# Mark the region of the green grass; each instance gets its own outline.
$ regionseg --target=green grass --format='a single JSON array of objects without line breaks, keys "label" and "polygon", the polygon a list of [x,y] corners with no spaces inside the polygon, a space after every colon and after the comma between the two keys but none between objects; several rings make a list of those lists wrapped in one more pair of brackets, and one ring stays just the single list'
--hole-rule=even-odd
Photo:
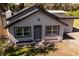
[{"label": "green grass", "polygon": [[[77,11],[69,11],[68,13],[73,16],[79,16],[79,10],[75,10]],[[79,28],[79,19],[75,19],[74,22],[73,27]]]},{"label": "green grass", "polygon": [[46,44],[46,46],[37,48],[34,47],[36,46],[29,46],[17,47],[10,46],[5,49],[3,55],[6,56],[23,56],[21,55],[26,56],[32,56],[43,55],[47,55],[49,51],[53,51],[53,52],[57,50],[58,49],[54,47],[54,45],[47,46]]},{"label": "green grass", "polygon": [[79,28],[79,19],[75,19],[77,20],[74,20],[74,26],[73,24],[74,27]]},{"label": "green grass", "polygon": [[0,41],[0,44],[4,44],[5,42],[4,38],[3,40],[2,38]]},{"label": "green grass", "polygon": [[2,39],[0,39],[0,55],[2,55],[3,46],[6,42],[8,40]]},{"label": "green grass", "polygon": [[68,13],[71,15],[75,16],[79,16],[79,10],[75,10],[77,11],[69,11]]}]

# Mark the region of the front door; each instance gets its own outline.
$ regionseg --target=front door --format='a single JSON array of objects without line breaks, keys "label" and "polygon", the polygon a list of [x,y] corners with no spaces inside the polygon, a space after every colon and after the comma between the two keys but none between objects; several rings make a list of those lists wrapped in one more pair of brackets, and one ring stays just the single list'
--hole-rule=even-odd
[{"label": "front door", "polygon": [[38,42],[42,40],[42,26],[40,25],[35,25],[34,28],[34,38],[36,42]]}]

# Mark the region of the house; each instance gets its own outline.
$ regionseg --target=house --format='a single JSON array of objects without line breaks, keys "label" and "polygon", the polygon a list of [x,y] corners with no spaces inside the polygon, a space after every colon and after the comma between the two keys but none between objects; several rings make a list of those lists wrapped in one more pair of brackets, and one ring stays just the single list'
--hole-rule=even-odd
[{"label": "house", "polygon": [[10,43],[15,44],[29,44],[27,43],[31,44],[32,43],[43,42],[52,40],[52,42],[55,40],[60,40],[60,42],[63,38],[63,34],[67,32],[72,32],[73,28],[73,23],[74,19],[76,19],[79,17],[71,16],[65,15],[67,14],[63,11],[60,11],[58,12],[54,10],[55,11],[49,10],[45,10],[41,8],[39,8],[39,7],[35,5],[29,8],[25,8],[18,12],[14,15],[6,19],[8,23],[6,24],[5,29],[7,29],[7,34],[10,40]]}]

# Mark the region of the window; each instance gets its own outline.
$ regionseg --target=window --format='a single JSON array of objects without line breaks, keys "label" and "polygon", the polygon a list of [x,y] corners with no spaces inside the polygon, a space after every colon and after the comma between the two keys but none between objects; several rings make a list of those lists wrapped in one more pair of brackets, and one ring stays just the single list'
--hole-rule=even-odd
[{"label": "window", "polygon": [[46,36],[58,35],[59,33],[59,25],[55,25],[53,26],[46,26],[45,33]]},{"label": "window", "polygon": [[59,33],[59,25],[54,25],[53,28],[53,33],[54,35],[58,35]]},{"label": "window", "polygon": [[27,27],[22,28],[24,29],[24,36],[29,36],[30,34],[30,27],[25,28]]},{"label": "window", "polygon": [[15,28],[16,33],[15,31],[16,35],[17,36],[22,36],[22,28],[20,27],[19,27]]},{"label": "window", "polygon": [[18,37],[27,37],[31,36],[31,27],[16,27],[14,28],[15,32],[15,36]]},{"label": "window", "polygon": [[46,26],[46,36],[50,36],[52,32],[52,26]]}]

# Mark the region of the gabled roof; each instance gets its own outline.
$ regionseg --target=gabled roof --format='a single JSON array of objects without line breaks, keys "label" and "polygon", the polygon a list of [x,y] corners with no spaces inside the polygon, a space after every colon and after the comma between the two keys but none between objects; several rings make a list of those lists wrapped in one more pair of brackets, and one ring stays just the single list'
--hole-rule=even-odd
[{"label": "gabled roof", "polygon": [[[39,6],[34,5],[36,6],[33,6],[27,9],[28,8],[25,8],[18,12],[18,13],[7,19],[8,20],[12,19],[12,18],[17,16],[18,15],[19,15],[24,12],[27,11],[27,13],[26,14],[21,16],[22,17],[17,17],[16,19],[12,21],[8,24],[7,24],[5,28],[6,28],[13,25],[14,24],[20,21],[23,21],[21,20],[37,12],[38,11],[39,11],[49,16],[49,17],[56,18],[54,19],[61,23],[67,26],[69,25],[59,20],[60,18],[58,15],[50,13],[43,9],[38,7]],[[73,16],[73,18],[74,18],[74,17]]]}]

